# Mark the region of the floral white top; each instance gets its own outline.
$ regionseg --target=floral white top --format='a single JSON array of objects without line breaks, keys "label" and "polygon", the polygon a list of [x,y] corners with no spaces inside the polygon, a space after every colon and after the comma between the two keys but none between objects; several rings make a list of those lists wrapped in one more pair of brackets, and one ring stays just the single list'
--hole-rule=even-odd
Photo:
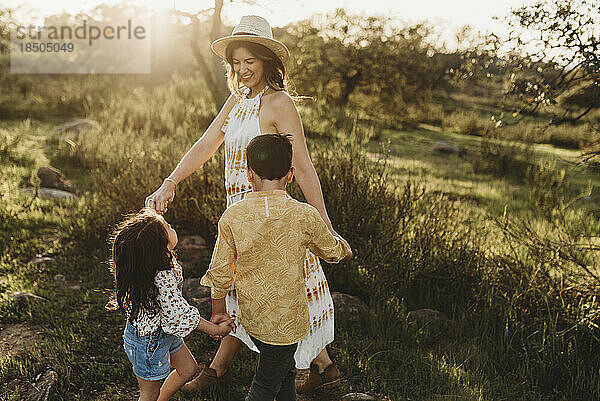
[{"label": "floral white top", "polygon": [[189,335],[193,330],[197,328],[201,318],[198,309],[187,302],[182,294],[183,278],[183,274],[181,266],[176,262],[173,269],[158,271],[155,277],[154,282],[158,290],[158,295],[157,299],[161,308],[155,315],[142,308],[137,318],[132,323],[138,330],[140,335],[143,336],[152,333],[160,327],[166,333],[182,337]]}]

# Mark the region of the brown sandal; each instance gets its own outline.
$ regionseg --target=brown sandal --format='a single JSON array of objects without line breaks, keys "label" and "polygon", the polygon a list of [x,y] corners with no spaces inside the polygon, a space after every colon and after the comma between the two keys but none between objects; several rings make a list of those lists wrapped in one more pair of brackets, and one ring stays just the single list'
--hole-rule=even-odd
[{"label": "brown sandal", "polygon": [[318,367],[311,361],[309,373],[303,382],[296,383],[296,390],[298,394],[304,394],[309,393],[326,388],[333,388],[339,386],[341,381],[341,374],[334,362],[330,365],[321,373],[318,372]]}]

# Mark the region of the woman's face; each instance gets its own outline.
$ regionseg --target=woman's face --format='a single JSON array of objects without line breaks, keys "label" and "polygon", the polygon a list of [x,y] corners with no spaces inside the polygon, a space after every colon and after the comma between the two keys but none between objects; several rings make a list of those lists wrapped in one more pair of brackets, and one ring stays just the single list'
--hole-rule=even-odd
[{"label": "woman's face", "polygon": [[250,51],[243,47],[239,47],[233,51],[232,56],[233,66],[237,79],[247,87],[251,88],[264,86],[265,82],[264,77],[264,69],[263,71],[264,61],[253,55]]}]

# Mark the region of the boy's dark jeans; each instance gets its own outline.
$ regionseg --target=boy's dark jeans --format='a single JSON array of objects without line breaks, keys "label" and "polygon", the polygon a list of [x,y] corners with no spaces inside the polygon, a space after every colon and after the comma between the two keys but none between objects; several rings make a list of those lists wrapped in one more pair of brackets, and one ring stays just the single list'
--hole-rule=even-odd
[{"label": "boy's dark jeans", "polygon": [[272,401],[275,399],[278,401],[296,401],[295,381],[296,373],[294,355],[298,344],[287,345],[283,346],[266,344],[255,338],[250,336],[254,343],[260,351],[258,364],[249,393],[245,400],[248,401]]}]

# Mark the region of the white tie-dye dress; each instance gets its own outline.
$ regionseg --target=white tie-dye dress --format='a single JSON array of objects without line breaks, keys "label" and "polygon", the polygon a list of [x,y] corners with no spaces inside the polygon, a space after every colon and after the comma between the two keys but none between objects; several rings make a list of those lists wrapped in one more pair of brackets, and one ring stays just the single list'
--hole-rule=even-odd
[{"label": "white tie-dye dress", "polygon": [[[247,193],[251,191],[251,186],[247,179],[246,166],[246,154],[245,149],[250,141],[261,133],[258,114],[262,95],[267,91],[268,85],[256,96],[252,98],[247,98],[248,90],[243,98],[238,100],[228,115],[221,130],[225,133],[225,185],[227,193],[227,207],[243,199]],[[304,276],[311,323],[309,335],[299,343],[295,356],[296,368],[305,369],[309,368],[310,363],[334,338],[334,315],[333,302],[325,276],[319,259],[307,249],[304,265]],[[226,303],[228,311],[236,320],[237,328],[236,333],[230,333],[242,341],[253,351],[258,351],[243,327],[237,320],[238,312],[237,298],[233,289],[226,297]]]}]

